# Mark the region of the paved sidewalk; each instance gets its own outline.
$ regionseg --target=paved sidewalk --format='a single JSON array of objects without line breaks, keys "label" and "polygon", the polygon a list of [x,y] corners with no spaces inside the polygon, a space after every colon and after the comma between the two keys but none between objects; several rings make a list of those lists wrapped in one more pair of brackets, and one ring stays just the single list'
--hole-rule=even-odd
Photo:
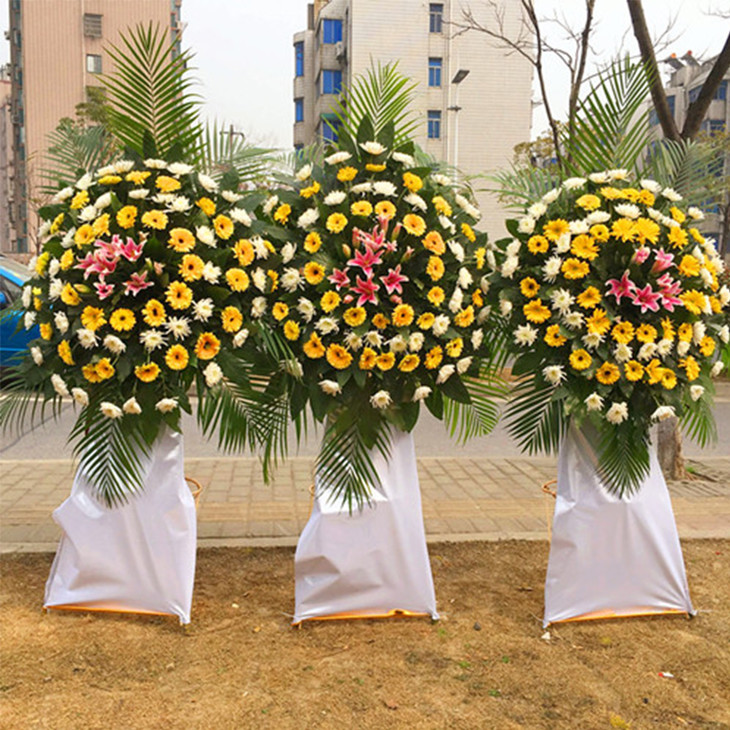
[{"label": "paved sidewalk", "polygon": [[[556,461],[548,458],[461,458],[425,457],[418,460],[426,532],[429,542],[453,540],[539,539],[547,538],[546,520],[553,507],[553,499],[542,494],[540,485],[556,476]],[[313,459],[301,457],[287,460],[278,471],[273,485],[264,486],[258,461],[251,458],[186,458],[186,474],[200,481],[204,488],[198,514],[199,546],[240,545],[252,546],[294,545],[309,515]],[[69,459],[57,460],[0,460],[0,551],[54,551],[60,534],[50,514],[67,496],[73,479],[73,467]],[[670,483],[670,490],[681,538],[730,537],[730,456],[704,458],[693,464],[698,471],[715,479]]]}]

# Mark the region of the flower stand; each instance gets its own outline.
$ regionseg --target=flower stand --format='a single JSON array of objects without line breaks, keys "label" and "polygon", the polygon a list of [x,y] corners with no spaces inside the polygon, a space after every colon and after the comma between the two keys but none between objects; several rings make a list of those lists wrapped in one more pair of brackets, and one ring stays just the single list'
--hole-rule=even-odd
[{"label": "flower stand", "polygon": [[372,491],[371,504],[350,513],[347,505],[329,500],[326,486],[317,482],[312,512],[299,540],[295,557],[296,580],[294,625],[310,619],[371,618],[401,615],[427,615],[437,619],[435,595],[424,530],[414,445],[412,434],[397,432],[392,436],[390,457],[387,461],[377,452],[373,453],[373,460],[382,485]]},{"label": "flower stand", "polygon": [[561,446],[558,465],[557,496],[545,590],[544,627],[555,622],[640,615],[681,613],[693,614],[680,544],[667,486],[658,463],[655,444],[650,449],[650,472],[638,491],[622,499],[609,493],[603,485],[595,467],[597,459],[589,441],[584,434],[571,427]]},{"label": "flower stand", "polygon": [[81,471],[77,473],[70,496],[54,511],[53,516],[63,533],[46,586],[44,605],[45,609],[65,609],[177,615],[183,625],[189,623],[195,570],[197,528],[195,502],[183,474],[183,435],[165,429],[153,445],[151,456],[143,466],[145,490],[130,496],[126,503],[110,508],[98,501]]}]

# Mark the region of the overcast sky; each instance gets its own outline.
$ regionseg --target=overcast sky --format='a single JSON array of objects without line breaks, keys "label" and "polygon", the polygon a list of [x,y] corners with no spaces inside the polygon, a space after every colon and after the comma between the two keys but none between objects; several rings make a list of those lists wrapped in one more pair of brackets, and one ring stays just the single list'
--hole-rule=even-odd
[{"label": "overcast sky", "polygon": [[[291,147],[293,116],[292,86],[293,68],[292,35],[305,28],[307,0],[183,0],[182,15],[185,24],[184,45],[195,50],[195,74],[201,83],[200,91],[206,100],[206,113],[245,132],[254,141],[280,147]],[[680,56],[690,49],[700,59],[720,53],[730,22],[705,14],[710,10],[728,6],[728,0],[644,0],[645,11],[653,33],[661,33],[672,16],[678,18],[671,36],[677,39],[669,50]],[[594,39],[594,49],[598,60],[610,58],[621,45],[634,53],[635,47],[625,0],[597,0],[598,27]],[[538,10],[548,16],[557,8],[570,19],[582,19],[583,0],[537,0]],[[555,91],[553,104],[559,117],[565,106],[559,101],[567,96],[565,76],[560,64],[550,67],[550,85]],[[545,128],[544,114],[537,107],[533,126],[533,135]],[[0,24],[4,31],[8,26],[8,2],[0,0]],[[0,42],[0,64],[9,61],[9,51],[7,42]],[[476,5],[486,0],[473,0]]]}]

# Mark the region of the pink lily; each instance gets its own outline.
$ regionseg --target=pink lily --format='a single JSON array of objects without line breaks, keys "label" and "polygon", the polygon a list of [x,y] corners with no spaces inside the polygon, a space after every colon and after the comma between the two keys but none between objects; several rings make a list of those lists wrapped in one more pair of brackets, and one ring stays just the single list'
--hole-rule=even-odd
[{"label": "pink lily", "polygon": [[135,243],[133,239],[128,237],[126,244],[120,246],[120,252],[122,256],[131,262],[137,261],[141,255],[145,244],[141,241],[139,244]]},{"label": "pink lily", "polygon": [[642,264],[647,260],[652,250],[645,246],[640,246],[636,251],[631,259],[632,263]]},{"label": "pink lily", "polygon": [[345,270],[340,270],[335,268],[332,274],[328,277],[328,281],[334,284],[338,290],[350,285],[350,280],[348,275]]},{"label": "pink lily", "polygon": [[674,264],[673,263],[674,255],[666,252],[662,249],[656,252],[656,259],[650,272],[656,274],[671,268]]},{"label": "pink lily", "polygon": [[380,225],[376,225],[371,233],[367,233],[361,230],[357,229],[357,239],[373,250],[376,250],[385,244],[386,228],[384,228]]},{"label": "pink lily", "polygon": [[91,268],[97,266],[97,262],[94,254],[90,252],[74,266],[75,269],[79,269],[84,271],[84,279],[87,279],[91,273],[95,273]]},{"label": "pink lily", "polygon": [[370,275],[365,279],[357,278],[357,282],[356,286],[352,287],[352,290],[360,295],[357,301],[357,306],[361,306],[366,303],[377,303],[377,297],[376,293],[380,286],[372,280],[372,275]]},{"label": "pink lily", "polygon": [[381,264],[382,262],[379,254],[375,252],[367,245],[365,251],[358,251],[353,258],[348,261],[346,265],[361,268],[368,277],[372,276],[372,268],[374,265]]},{"label": "pink lily", "polygon": [[131,293],[134,297],[141,291],[154,285],[153,283],[147,281],[147,271],[145,270],[142,274],[136,273],[132,274],[129,281],[125,282],[125,296]]},{"label": "pink lily", "polygon": [[102,300],[106,298],[112,294],[114,290],[114,285],[106,282],[102,280],[94,283],[94,287],[96,288],[99,299]]},{"label": "pink lily", "polygon": [[662,297],[662,293],[653,291],[650,284],[648,284],[642,289],[635,288],[630,296],[633,304],[640,307],[642,314],[649,310],[655,312],[659,310],[659,301]]},{"label": "pink lily", "polygon": [[636,289],[636,285],[630,280],[628,269],[620,280],[612,279],[607,281],[607,285],[610,289],[608,294],[614,296],[619,303],[622,297],[632,297],[632,292]]},{"label": "pink lily", "polygon": [[106,242],[98,239],[95,243],[97,249],[94,254],[97,259],[101,259],[109,261],[115,261],[119,259],[121,239],[118,235],[114,235],[111,242]]},{"label": "pink lily", "polygon": [[392,294],[395,292],[402,295],[402,283],[409,281],[408,277],[401,274],[401,266],[399,263],[394,270],[391,268],[386,276],[381,276],[379,281],[383,282],[388,294]]},{"label": "pink lily", "polygon": [[682,306],[682,301],[678,296],[682,290],[681,282],[678,280],[672,280],[670,275],[666,273],[656,281],[660,287],[660,291],[662,298],[662,304],[668,311],[673,312],[675,306]]}]

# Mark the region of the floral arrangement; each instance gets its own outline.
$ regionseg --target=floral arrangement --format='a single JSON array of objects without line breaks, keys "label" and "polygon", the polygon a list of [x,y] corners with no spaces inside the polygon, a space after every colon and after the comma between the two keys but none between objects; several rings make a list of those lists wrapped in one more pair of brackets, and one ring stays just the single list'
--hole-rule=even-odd
[{"label": "floral arrangement", "polygon": [[[412,143],[392,150],[385,140],[373,141],[372,129],[360,129],[359,142],[341,134],[339,149],[332,150],[320,165],[307,164],[298,171],[291,191],[279,190],[257,209],[258,219],[270,221],[269,238],[282,241],[282,267],[275,289],[257,313],[262,323],[282,333],[291,351],[290,370],[296,377],[292,399],[298,413],[308,404],[316,420],[329,422],[336,445],[328,449],[327,438],[317,470],[340,491],[360,497],[365,494],[364,483],[341,465],[360,463],[359,474],[372,478],[363,459],[343,457],[343,450],[384,445],[380,438],[389,425],[409,432],[415,425],[422,402],[438,419],[455,415],[454,402],[469,410],[458,414],[466,431],[486,433],[497,419],[484,366],[492,359],[495,336],[490,334],[484,298],[486,282],[486,235],[472,228],[480,216],[465,188],[461,192],[446,176],[415,162]],[[338,454],[328,471],[327,454]]]},{"label": "floral arrangement", "polygon": [[242,312],[235,304],[237,293],[249,287],[246,273],[230,264],[252,220],[240,203],[235,175],[221,185],[184,163],[149,159],[143,161],[123,160],[81,178],[73,186],[62,189],[41,212],[43,222],[39,232],[43,252],[31,263],[34,274],[22,291],[25,327],[39,325],[40,338],[34,342],[15,372],[22,385],[40,391],[46,400],[70,396],[81,409],[74,434],[83,465],[104,496],[112,502],[123,493],[122,483],[134,474],[139,459],[123,444],[151,445],[162,423],[179,430],[180,410],[191,411],[188,393],[193,384],[200,393],[219,384],[224,374],[219,362],[222,351],[243,347],[248,335]]},{"label": "floral arrangement", "polygon": [[648,433],[653,422],[674,416],[684,419],[693,434],[704,441],[714,434],[711,410],[712,378],[723,368],[717,354],[730,335],[723,313],[730,301],[730,290],[717,280],[724,268],[711,240],[705,239],[696,227],[703,216],[697,207],[681,208],[681,195],[651,179],[633,180],[624,169],[568,179],[530,206],[522,220],[507,223],[513,239],[506,239],[488,254],[492,268],[490,299],[505,320],[511,335],[508,346],[515,358],[514,374],[527,377],[516,387],[508,413],[512,432],[528,450],[556,448],[570,418],[580,425],[589,422],[597,430],[599,466],[611,487],[619,492],[633,490],[648,471]]}]

